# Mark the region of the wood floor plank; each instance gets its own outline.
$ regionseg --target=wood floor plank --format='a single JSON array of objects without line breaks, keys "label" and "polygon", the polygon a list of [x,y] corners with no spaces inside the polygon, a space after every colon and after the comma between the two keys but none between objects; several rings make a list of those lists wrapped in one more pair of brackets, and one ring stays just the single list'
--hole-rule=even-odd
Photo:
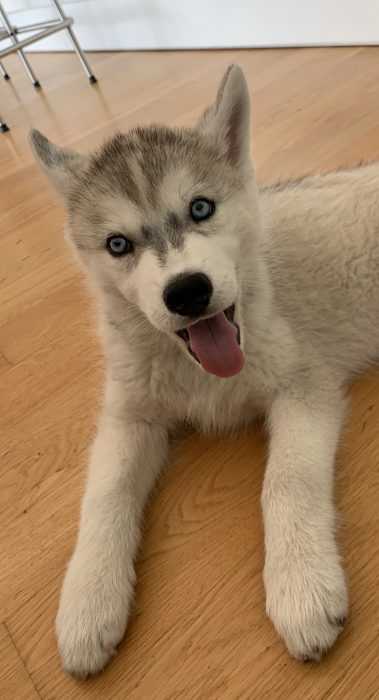
[{"label": "wood floor plank", "polygon": [[0,697],[4,700],[39,700],[40,696],[35,689],[22,661],[18,654],[13,642],[4,624],[0,624],[0,657],[1,661],[0,668]]},{"label": "wood floor plank", "polygon": [[88,446],[95,430],[103,370],[92,302],[63,239],[63,214],[52,192],[32,161],[26,131],[34,125],[58,141],[86,151],[117,130],[154,120],[186,125],[198,117],[212,97],[224,67],[234,61],[243,65],[253,92],[253,147],[260,181],[271,181],[379,158],[377,48],[346,48],[96,54],[89,56],[101,81],[94,90],[87,84],[74,55],[33,55],[33,62],[44,84],[43,94],[32,90],[13,56],[8,62],[13,87],[0,82],[0,103],[5,105],[12,132],[0,136],[0,549],[3,563],[0,573],[0,633],[0,698],[23,700],[91,699],[140,700],[282,700],[349,700],[379,698],[377,652],[379,637],[379,510],[379,375],[374,373],[359,380],[352,389],[352,407],[338,457],[336,499],[340,512],[339,537],[349,579],[352,615],[336,649],[319,665],[301,665],[289,658],[265,615],[262,578],[263,548],[260,496],[267,447],[264,433],[258,428],[236,438],[202,437],[189,434],[176,448],[146,515],[145,536],[138,564],[138,585],[133,619],[117,657],[101,677],[81,684],[63,675],[56,648],[54,622],[63,573],[75,540]]},{"label": "wood floor plank", "polygon": [[10,365],[10,363],[8,359],[0,352],[0,373],[5,369],[9,369]]}]

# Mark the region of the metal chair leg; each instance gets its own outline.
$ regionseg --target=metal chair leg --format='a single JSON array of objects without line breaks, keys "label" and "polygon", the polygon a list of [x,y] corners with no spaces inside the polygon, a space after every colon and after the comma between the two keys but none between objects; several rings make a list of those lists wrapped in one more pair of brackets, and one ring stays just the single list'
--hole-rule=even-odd
[{"label": "metal chair leg", "polygon": [[[93,73],[89,64],[72,28],[68,26],[67,30],[75,50],[83,68],[89,80],[92,84],[97,82],[97,79]],[[53,4],[54,4],[59,15],[62,20],[66,19],[66,16],[58,0],[52,0]]]},{"label": "metal chair leg", "polygon": [[3,64],[0,61],[0,72],[2,76],[5,80],[10,80],[10,77],[5,68]]},{"label": "metal chair leg", "polygon": [[9,127],[8,126],[6,123],[2,121],[1,116],[0,119],[0,133],[3,133],[9,131]]},{"label": "metal chair leg", "polygon": [[93,73],[87,60],[81,48],[71,27],[68,27],[67,30],[70,36],[72,43],[85,72],[91,84],[97,83],[97,78]]},{"label": "metal chair leg", "polygon": [[[40,83],[35,75],[33,70],[22,49],[18,49],[17,54],[23,64],[27,74],[35,87],[38,88],[40,87]],[[17,40],[14,35],[13,28],[4,9],[0,2],[0,17],[3,24],[8,32],[10,41],[15,45],[17,44]]]},{"label": "metal chair leg", "polygon": [[31,81],[35,88],[39,88],[42,86],[41,85],[34,72],[28,60],[25,55],[24,51],[20,48],[17,52],[17,53],[20,59],[24,66],[26,72]]}]

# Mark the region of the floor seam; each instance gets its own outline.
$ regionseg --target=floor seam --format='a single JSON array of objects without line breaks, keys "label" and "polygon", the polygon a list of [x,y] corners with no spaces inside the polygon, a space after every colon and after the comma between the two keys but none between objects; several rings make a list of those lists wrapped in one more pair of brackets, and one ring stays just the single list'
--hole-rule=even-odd
[{"label": "floor seam", "polygon": [[4,361],[5,365],[9,367],[10,368],[14,366],[14,364],[13,364],[2,350],[0,350],[0,358]]},{"label": "floor seam", "polygon": [[27,668],[27,667],[19,651],[12,635],[7,624],[4,620],[2,623],[6,631],[20,661],[37,695],[40,700],[44,700],[43,699],[37,688],[33,679]]}]

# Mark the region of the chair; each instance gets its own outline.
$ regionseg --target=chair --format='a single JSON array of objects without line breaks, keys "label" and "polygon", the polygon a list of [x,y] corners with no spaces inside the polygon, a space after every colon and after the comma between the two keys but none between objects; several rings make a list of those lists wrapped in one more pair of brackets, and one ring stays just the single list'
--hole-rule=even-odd
[{"label": "chair", "polygon": [[[2,3],[0,1],[0,21],[3,27],[0,31],[0,41],[10,40],[12,45],[0,50],[0,73],[5,80],[9,80],[10,77],[3,64],[1,59],[16,52],[22,63],[29,78],[37,89],[41,87],[40,83],[36,76],[30,63],[23,50],[27,46],[46,37],[63,30],[67,31],[69,35],[75,51],[86,75],[92,84],[98,82],[92,71],[84,53],[76,37],[72,27],[74,19],[66,16],[58,0],[51,0],[57,12],[57,18],[55,19],[22,26],[15,26],[11,23]],[[0,115],[0,132],[5,132],[9,130],[8,125],[4,122]],[[25,39],[20,38],[21,33],[36,32]]]}]

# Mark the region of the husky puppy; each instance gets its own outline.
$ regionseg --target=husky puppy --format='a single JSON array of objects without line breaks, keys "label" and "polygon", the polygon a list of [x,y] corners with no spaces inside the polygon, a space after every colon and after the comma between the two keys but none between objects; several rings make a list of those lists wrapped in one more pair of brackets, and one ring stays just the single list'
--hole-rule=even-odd
[{"label": "husky puppy", "polygon": [[379,169],[377,165],[302,180],[285,186],[258,189],[250,154],[250,105],[247,84],[239,66],[231,66],[223,77],[215,102],[193,128],[146,127],[117,135],[91,156],[55,146],[36,130],[30,135],[35,155],[64,200],[68,216],[67,235],[85,267],[97,295],[107,368],[104,402],[92,451],[77,543],[65,577],[56,625],[59,648],[65,670],[80,677],[98,672],[109,662],[124,634],[130,613],[135,581],[134,563],[139,544],[144,505],[167,458],[169,432],[183,420],[204,431],[234,429],[264,414],[270,432],[270,446],[262,496],[266,556],[264,574],[268,614],[291,654],[299,660],[318,660],[334,644],[344,625],[348,606],[347,588],[335,538],[336,515],[333,500],[333,475],[336,450],[346,407],[346,385],[379,357]]}]

